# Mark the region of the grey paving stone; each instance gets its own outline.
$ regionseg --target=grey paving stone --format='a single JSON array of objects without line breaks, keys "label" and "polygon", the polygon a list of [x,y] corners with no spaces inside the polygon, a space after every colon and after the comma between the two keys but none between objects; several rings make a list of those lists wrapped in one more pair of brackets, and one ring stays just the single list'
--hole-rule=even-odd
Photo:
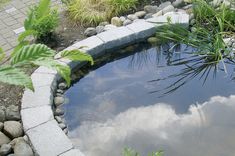
[{"label": "grey paving stone", "polygon": [[53,92],[50,86],[44,86],[42,87],[35,87],[35,91],[33,92],[30,90],[26,89],[23,95],[22,100],[22,106],[21,104],[22,109],[38,107],[40,106],[51,105],[53,101]]},{"label": "grey paving stone", "polygon": [[6,9],[5,12],[7,13],[11,13],[17,10],[15,7],[11,7],[13,8]]},{"label": "grey paving stone", "polygon": [[52,106],[41,106],[43,107],[39,107],[26,109],[21,110],[21,116],[22,118],[24,131],[30,130],[29,129],[37,126],[44,123],[54,119],[53,113],[51,107]]},{"label": "grey paving stone", "polygon": [[69,151],[64,153],[58,156],[86,156],[82,153],[81,152],[81,151],[77,149],[73,149],[69,150]]},{"label": "grey paving stone", "polygon": [[104,32],[101,33],[97,35],[101,40],[105,42],[105,49],[108,50],[123,47],[127,45],[135,42],[135,33],[136,32],[132,31],[126,27],[120,27],[118,28]]},{"label": "grey paving stone", "polygon": [[155,24],[150,23],[148,22],[142,21],[138,21],[126,26],[126,27],[134,32],[135,32],[136,40],[139,41],[151,36],[156,32],[156,28]]},{"label": "grey paving stone", "polygon": [[54,120],[53,120],[31,129],[26,132],[34,148],[36,153],[41,156],[56,156],[66,152],[73,148],[71,141],[68,138],[65,134],[58,126],[57,122]]},{"label": "grey paving stone", "polygon": [[78,42],[72,45],[72,47],[75,47],[77,48],[84,47],[81,49],[87,52],[92,55],[96,55],[101,53],[99,52],[105,51],[105,42],[100,39],[100,38],[96,36],[91,36],[93,37],[90,37],[84,40]]},{"label": "grey paving stone", "polygon": [[34,85],[34,87],[39,87],[50,86],[51,88],[55,87],[57,79],[56,76],[56,74],[46,73],[42,73],[34,72],[31,76],[32,81]]},{"label": "grey paving stone", "polygon": [[17,33],[17,35],[25,31],[25,28],[24,27],[20,27],[20,28],[13,30],[16,35]]}]

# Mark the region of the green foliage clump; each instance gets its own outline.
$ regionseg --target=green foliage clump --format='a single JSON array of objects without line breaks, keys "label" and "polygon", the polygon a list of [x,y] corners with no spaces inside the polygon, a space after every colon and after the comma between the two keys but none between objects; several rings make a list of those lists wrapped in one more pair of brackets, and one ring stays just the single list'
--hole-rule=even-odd
[{"label": "green foliage clump", "polygon": [[80,51],[81,50],[76,50],[68,51],[66,50],[61,52],[60,57],[55,59],[56,52],[45,45],[43,44],[31,44],[33,45],[29,45],[21,46],[21,48],[17,48],[12,54],[10,58],[7,59],[7,61],[11,61],[9,65],[5,65],[6,62],[3,61],[5,55],[2,49],[0,47],[0,62],[1,60],[0,69],[0,80],[1,82],[10,84],[14,85],[23,86],[31,90],[34,90],[33,84],[31,79],[30,76],[25,73],[24,70],[33,66],[44,66],[51,69],[56,70],[61,76],[61,77],[65,79],[68,85],[70,85],[70,80],[71,70],[69,66],[67,65],[61,64],[59,61],[60,58],[68,59],[74,61],[88,61],[92,63],[90,64],[93,64],[93,60],[91,56]]},{"label": "green foliage clump", "polygon": [[59,17],[57,9],[51,9],[50,5],[52,1],[48,0],[41,0],[38,5],[31,8],[28,14],[28,18],[25,20],[24,25],[26,31],[23,34],[26,36],[30,35],[34,35],[39,41],[41,40],[45,40],[46,38],[50,38],[52,34],[58,25],[59,19]]},{"label": "green foliage clump", "polygon": [[108,5],[109,3],[110,9],[109,11],[111,12],[107,15],[109,15],[109,17],[116,16],[124,13],[128,11],[133,8],[135,9],[136,6],[138,2],[138,0],[107,0]]},{"label": "green foliage clump", "polygon": [[108,7],[104,0],[71,0],[68,5],[68,9],[69,15],[72,20],[76,22],[78,22],[83,25],[96,25],[106,20],[106,12]]},{"label": "green foliage clump", "polygon": [[139,0],[72,0],[68,2],[67,1],[69,15],[73,21],[78,22],[84,25],[96,25],[104,21],[109,20],[112,16],[116,16],[124,13],[132,8],[135,8],[138,1]]}]

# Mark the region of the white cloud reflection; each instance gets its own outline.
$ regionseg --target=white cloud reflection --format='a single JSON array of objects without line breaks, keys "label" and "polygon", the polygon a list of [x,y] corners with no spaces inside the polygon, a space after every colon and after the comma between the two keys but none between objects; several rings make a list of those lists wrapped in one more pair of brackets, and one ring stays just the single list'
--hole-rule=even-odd
[{"label": "white cloud reflection", "polygon": [[[196,106],[192,105],[187,114],[176,114],[173,108],[166,104],[158,104],[150,106],[129,109],[126,111],[119,114],[112,119],[105,122],[85,122],[79,127],[71,132],[70,133],[70,137],[72,137],[75,144],[84,152],[86,156],[120,156],[123,148],[128,146],[137,150],[145,156],[147,152],[159,150],[164,150],[166,156],[234,156],[235,150],[235,96],[224,97],[217,96],[204,103]],[[115,104],[111,104],[110,107],[113,109]]]}]

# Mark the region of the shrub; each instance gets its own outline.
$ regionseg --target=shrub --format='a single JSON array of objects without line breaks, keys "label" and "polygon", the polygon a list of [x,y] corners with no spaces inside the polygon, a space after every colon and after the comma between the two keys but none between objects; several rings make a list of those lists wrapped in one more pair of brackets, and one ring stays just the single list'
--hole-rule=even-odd
[{"label": "shrub", "polygon": [[68,9],[69,15],[73,21],[78,22],[79,22],[84,25],[96,25],[103,21],[108,20],[113,16],[116,16],[124,13],[132,8],[135,8],[138,1],[139,0],[71,0],[68,4]]},{"label": "shrub", "polygon": [[101,22],[106,20],[106,14],[108,7],[106,2],[102,0],[71,0],[71,1],[68,5],[69,16],[70,16],[72,20],[76,22],[80,22],[83,25],[96,25],[100,23]]},{"label": "shrub", "polygon": [[[140,156],[140,154],[139,153],[134,151],[134,150],[127,148],[125,148],[123,152],[123,156]],[[150,156],[163,156],[163,152],[161,151],[157,152],[153,152],[147,155]]]},{"label": "shrub", "polygon": [[58,15],[57,9],[51,9],[50,6],[50,0],[41,0],[38,6],[33,6],[35,7],[31,8],[28,14],[28,18],[25,20],[24,25],[26,32],[23,34],[28,34],[28,35],[32,34],[40,41],[42,41],[48,38],[50,38],[53,32],[58,25],[59,16]]},{"label": "shrub", "polygon": [[110,5],[110,9],[108,15],[110,17],[119,15],[124,13],[128,11],[132,8],[136,9],[134,8],[136,8],[136,4],[138,3],[138,0],[106,0],[109,5]]}]

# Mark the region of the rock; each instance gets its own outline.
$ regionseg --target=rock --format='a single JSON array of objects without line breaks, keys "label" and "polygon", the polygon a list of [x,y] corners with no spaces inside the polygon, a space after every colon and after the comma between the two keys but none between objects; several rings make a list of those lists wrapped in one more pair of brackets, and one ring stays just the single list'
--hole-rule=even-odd
[{"label": "rock", "polygon": [[194,20],[193,18],[190,22],[190,25],[194,25],[196,22],[195,18]]},{"label": "rock", "polygon": [[97,34],[96,31],[96,29],[92,27],[90,27],[86,29],[84,33],[85,36],[89,37]]},{"label": "rock", "polygon": [[159,6],[159,10],[161,10],[171,5],[171,2],[170,1],[166,1],[166,2],[160,4]]},{"label": "rock", "polygon": [[4,122],[5,120],[5,107],[1,106],[3,107],[0,106],[0,122]]},{"label": "rock", "polygon": [[19,141],[21,142],[17,142],[14,148],[14,152],[16,156],[34,156],[33,152],[30,146],[24,141]]},{"label": "rock", "polygon": [[135,15],[133,14],[131,14],[127,16],[128,19],[133,21],[139,18]]},{"label": "rock", "polygon": [[194,14],[192,12],[189,16],[189,20],[192,21],[190,20],[194,19]]},{"label": "rock", "polygon": [[55,118],[58,123],[62,123],[63,121],[61,117],[57,116],[55,116]]},{"label": "rock", "polygon": [[8,154],[10,155],[6,155],[9,156],[17,156],[14,154]]},{"label": "rock", "polygon": [[231,6],[231,2],[228,0],[224,0],[223,3],[226,7],[230,8]]},{"label": "rock", "polygon": [[55,97],[54,99],[54,103],[56,106],[60,106],[61,105],[65,102],[65,98],[63,97]]},{"label": "rock", "polygon": [[4,133],[12,139],[22,136],[23,136],[23,128],[21,124],[21,123],[14,121],[8,121],[4,122],[4,130],[3,128]]},{"label": "rock", "polygon": [[169,12],[175,11],[175,8],[171,5],[170,5],[166,7],[162,10],[163,14],[163,15]]},{"label": "rock", "polygon": [[139,18],[143,18],[147,13],[144,11],[139,11],[134,14],[134,15],[138,17]]},{"label": "rock", "polygon": [[54,110],[54,115],[57,116],[64,115],[64,111],[59,108],[56,108],[55,112]]},{"label": "rock", "polygon": [[152,17],[153,13],[149,13],[145,15],[144,19],[148,19],[153,17],[153,15]]},{"label": "rock", "polygon": [[154,37],[151,37],[147,39],[148,43],[155,45],[155,44],[159,43],[159,42],[158,38]]},{"label": "rock", "polygon": [[59,82],[58,88],[61,90],[65,90],[67,88],[67,84],[65,82],[61,82],[60,84]]},{"label": "rock", "polygon": [[66,128],[63,130],[65,134],[68,134],[68,129]]},{"label": "rock", "polygon": [[120,19],[123,23],[126,19],[126,17],[122,16],[121,15]]},{"label": "rock", "polygon": [[104,32],[104,26],[97,26],[96,29],[96,33],[99,34],[99,33]]},{"label": "rock", "polygon": [[175,1],[171,4],[175,7],[182,7],[180,6],[184,5],[184,1],[182,0],[177,0]]},{"label": "rock", "polygon": [[118,17],[113,17],[111,20],[111,24],[117,26],[118,27],[122,26],[122,22],[120,18]]},{"label": "rock", "polygon": [[102,22],[98,25],[100,26],[104,26],[109,25],[109,22],[105,21],[106,22]]},{"label": "rock", "polygon": [[156,13],[151,16],[155,17],[162,16],[163,15],[163,11],[161,10]]},{"label": "rock", "polygon": [[10,154],[12,150],[11,145],[7,144],[3,144],[0,149],[0,156],[5,156],[9,154],[9,152]]},{"label": "rock", "polygon": [[23,137],[19,137],[14,139],[8,144],[10,144],[13,149],[14,147],[18,142],[25,141]]},{"label": "rock", "polygon": [[132,22],[132,21],[128,19],[124,21],[123,24],[125,26],[131,24]]},{"label": "rock", "polygon": [[12,106],[7,107],[6,110],[6,120],[15,120],[19,121],[21,119],[20,114],[18,107],[19,106],[10,105]]},{"label": "rock", "polygon": [[27,143],[29,143],[29,139],[27,135],[24,135],[23,138],[26,142]]},{"label": "rock", "polygon": [[2,144],[7,144],[11,141],[4,133],[0,132],[0,146],[4,145]]},{"label": "rock", "polygon": [[158,6],[154,6],[148,5],[144,7],[144,11],[147,13],[157,13],[155,12],[159,11]]},{"label": "rock", "polygon": [[59,126],[63,131],[66,127],[67,126],[63,123],[60,123]]},{"label": "rock", "polygon": [[224,0],[213,0],[211,5],[215,7],[216,7],[220,6],[223,1]]},{"label": "rock", "polygon": [[106,25],[104,29],[106,31],[111,30],[117,28],[117,26],[110,24],[108,25]]},{"label": "rock", "polygon": [[64,93],[64,91],[60,89],[56,89],[58,90],[55,92],[62,94]]},{"label": "rock", "polygon": [[3,127],[4,127],[2,122],[0,122],[0,131],[2,131]]}]

